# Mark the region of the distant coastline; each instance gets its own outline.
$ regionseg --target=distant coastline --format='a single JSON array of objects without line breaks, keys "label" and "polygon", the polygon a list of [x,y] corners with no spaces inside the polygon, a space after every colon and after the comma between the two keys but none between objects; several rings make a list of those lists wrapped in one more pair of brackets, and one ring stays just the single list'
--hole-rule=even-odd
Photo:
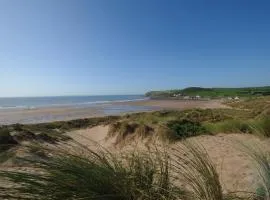
[{"label": "distant coastline", "polygon": [[148,92],[144,95],[152,99],[180,99],[191,100],[206,99],[204,100],[211,99],[217,99],[226,98],[237,99],[240,97],[266,96],[270,95],[270,86],[264,86],[260,87],[254,87],[232,88],[212,88],[194,87],[190,87],[183,89],[174,89],[170,90],[152,91]]}]

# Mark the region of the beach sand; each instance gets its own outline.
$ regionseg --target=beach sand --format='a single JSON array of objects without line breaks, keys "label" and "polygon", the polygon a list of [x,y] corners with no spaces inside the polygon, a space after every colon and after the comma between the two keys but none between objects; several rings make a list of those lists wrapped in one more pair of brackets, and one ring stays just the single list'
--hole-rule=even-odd
[{"label": "beach sand", "polygon": [[54,108],[49,108],[27,109],[21,109],[1,110],[0,113],[0,125],[2,124],[6,124],[23,123],[21,124],[37,123],[67,120],[92,117],[103,116],[104,114],[101,109],[93,108],[78,108],[58,107],[52,107]]},{"label": "beach sand", "polygon": [[214,100],[209,101],[175,100],[142,100],[144,101],[124,102],[115,102],[108,104],[98,104],[94,106],[90,107],[50,107],[46,108],[26,109],[4,109],[0,110],[0,124],[6,124],[23,123],[21,124],[37,123],[68,120],[84,118],[96,117],[108,115],[117,115],[132,112],[150,111],[168,109],[174,109],[181,110],[193,108],[223,108],[227,107],[220,102],[222,101]]}]

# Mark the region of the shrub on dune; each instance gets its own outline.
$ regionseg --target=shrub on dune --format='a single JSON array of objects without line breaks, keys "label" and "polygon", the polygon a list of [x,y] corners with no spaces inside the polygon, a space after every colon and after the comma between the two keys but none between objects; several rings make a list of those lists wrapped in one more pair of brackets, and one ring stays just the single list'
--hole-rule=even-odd
[{"label": "shrub on dune", "polygon": [[167,127],[172,131],[173,131],[176,137],[176,139],[183,139],[194,136],[200,135],[206,132],[205,128],[198,122],[195,122],[187,120],[177,120],[173,121],[169,121],[167,124]]},{"label": "shrub on dune", "polygon": [[0,128],[0,153],[6,150],[19,143],[11,136],[11,135],[8,129],[2,128]]}]

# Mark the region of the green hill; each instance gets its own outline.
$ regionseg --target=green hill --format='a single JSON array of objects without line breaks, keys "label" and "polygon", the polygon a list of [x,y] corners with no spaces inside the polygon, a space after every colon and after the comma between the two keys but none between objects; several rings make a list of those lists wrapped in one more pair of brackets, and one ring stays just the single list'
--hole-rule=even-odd
[{"label": "green hill", "polygon": [[270,86],[266,86],[262,87],[256,87],[236,88],[210,88],[194,87],[190,87],[183,89],[168,90],[162,91],[151,91],[144,94],[148,97],[153,98],[166,98],[178,96],[178,97],[189,96],[196,96],[198,95],[202,97],[214,98],[231,97],[236,97],[234,96],[242,97],[259,96],[263,96],[270,95]]}]

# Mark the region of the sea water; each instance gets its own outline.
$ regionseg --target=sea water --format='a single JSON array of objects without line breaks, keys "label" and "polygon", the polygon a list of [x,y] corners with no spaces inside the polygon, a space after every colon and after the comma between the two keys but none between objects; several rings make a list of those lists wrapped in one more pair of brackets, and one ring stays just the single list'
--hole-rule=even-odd
[{"label": "sea water", "polygon": [[68,96],[46,97],[24,97],[0,98],[0,109],[26,109],[46,107],[59,107],[63,106],[70,107],[88,107],[95,106],[95,105],[108,103],[119,102],[138,101],[147,99],[142,95],[104,95],[102,96]]}]

